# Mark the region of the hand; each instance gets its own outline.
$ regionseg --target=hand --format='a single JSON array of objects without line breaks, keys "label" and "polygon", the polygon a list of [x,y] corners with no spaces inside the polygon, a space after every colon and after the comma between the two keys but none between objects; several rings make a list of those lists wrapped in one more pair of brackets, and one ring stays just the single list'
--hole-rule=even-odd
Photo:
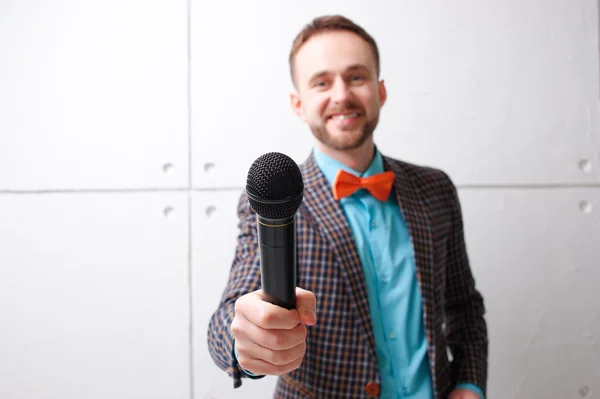
[{"label": "hand", "polygon": [[306,338],[307,332],[306,325],[314,325],[316,321],[316,299],[314,293],[296,287],[296,309],[289,310],[264,301],[260,290],[242,296],[235,302],[235,315],[231,325],[231,329],[238,354],[238,362],[242,368],[252,373],[260,375],[280,375],[288,373],[296,369],[301,365],[306,349]]},{"label": "hand", "polygon": [[462,389],[457,389],[453,391],[452,392],[449,396],[448,399],[481,399],[479,395],[479,394],[476,393],[470,390],[464,389],[460,388]]}]

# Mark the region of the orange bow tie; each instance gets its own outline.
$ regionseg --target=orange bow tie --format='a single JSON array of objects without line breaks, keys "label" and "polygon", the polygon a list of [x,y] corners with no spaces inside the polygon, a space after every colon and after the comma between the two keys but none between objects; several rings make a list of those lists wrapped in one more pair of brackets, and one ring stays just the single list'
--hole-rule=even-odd
[{"label": "orange bow tie", "polygon": [[350,195],[361,188],[368,190],[373,196],[383,202],[387,200],[393,186],[394,178],[394,174],[392,171],[388,171],[364,178],[358,177],[343,170],[339,170],[335,178],[333,186],[333,193],[336,200]]}]

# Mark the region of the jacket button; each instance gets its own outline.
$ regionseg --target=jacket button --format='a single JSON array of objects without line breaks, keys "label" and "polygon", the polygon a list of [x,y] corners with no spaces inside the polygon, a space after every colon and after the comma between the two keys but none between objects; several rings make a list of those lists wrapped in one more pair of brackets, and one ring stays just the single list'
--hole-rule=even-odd
[{"label": "jacket button", "polygon": [[365,385],[365,389],[368,396],[369,397],[375,397],[379,396],[380,392],[380,385],[374,382],[370,382]]}]

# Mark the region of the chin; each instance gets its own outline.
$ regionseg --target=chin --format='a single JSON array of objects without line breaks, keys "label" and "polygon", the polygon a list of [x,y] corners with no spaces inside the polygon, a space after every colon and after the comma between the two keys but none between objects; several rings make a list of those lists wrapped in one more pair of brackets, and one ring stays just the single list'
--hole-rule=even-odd
[{"label": "chin", "polygon": [[346,131],[336,132],[328,136],[325,142],[328,145],[338,150],[350,150],[358,148],[363,145],[368,138],[368,136],[361,131],[350,132]]},{"label": "chin", "polygon": [[315,137],[322,143],[328,147],[339,151],[352,150],[360,147],[368,140],[371,135],[369,130],[366,131],[362,123],[360,125],[352,128],[342,128],[326,125],[310,125],[311,129]]}]

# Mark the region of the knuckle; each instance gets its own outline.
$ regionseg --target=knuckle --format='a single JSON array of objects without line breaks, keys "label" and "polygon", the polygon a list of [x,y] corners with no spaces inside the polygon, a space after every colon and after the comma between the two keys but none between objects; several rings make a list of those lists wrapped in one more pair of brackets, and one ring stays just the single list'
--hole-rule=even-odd
[{"label": "knuckle", "polygon": [[286,366],[280,366],[276,367],[274,372],[272,373],[275,375],[276,375],[280,376],[288,373],[294,370],[290,370],[290,368]]},{"label": "knuckle", "polygon": [[304,358],[305,357],[300,357],[294,361],[293,364],[294,370],[299,368],[303,362]]},{"label": "knuckle", "polygon": [[248,348],[245,346],[243,341],[241,340],[237,341],[236,342],[236,349],[238,353],[239,357],[245,357],[243,358],[250,357],[250,354]]},{"label": "knuckle", "polygon": [[253,293],[247,293],[240,296],[235,300],[234,304],[234,308],[235,312],[239,312],[243,313],[245,308],[247,307],[249,302],[251,303],[251,302],[253,298]]},{"label": "knuckle", "polygon": [[273,349],[277,349],[282,348],[282,347],[285,343],[285,338],[283,334],[279,333],[273,333],[271,337],[271,341],[272,347]]},{"label": "knuckle", "polygon": [[236,317],[243,316],[244,314],[244,308],[243,297],[238,299],[237,299],[234,304],[234,318]]},{"label": "knuckle", "polygon": [[245,297],[246,296],[242,296],[238,298],[237,298],[234,303],[234,310],[236,313],[240,311],[243,305],[243,304]]},{"label": "knuckle", "polygon": [[268,311],[267,309],[263,308],[260,315],[259,320],[261,325],[265,326],[269,326],[273,321],[274,317],[273,313]]},{"label": "knuckle", "polygon": [[233,336],[237,338],[240,334],[241,331],[243,331],[243,327],[241,322],[239,318],[235,316],[230,326],[231,331],[233,335]]},{"label": "knuckle", "polygon": [[231,324],[230,328],[233,336],[236,337],[239,332],[239,324],[235,318],[234,319]]},{"label": "knuckle", "polygon": [[299,345],[299,349],[301,356],[305,356],[304,355],[306,352],[307,346],[305,341],[304,341]]},{"label": "knuckle", "polygon": [[307,326],[303,324],[299,324],[298,329],[298,331],[303,341],[306,340],[308,332]]},{"label": "knuckle", "polygon": [[302,357],[293,361],[284,367],[281,368],[282,373],[280,374],[285,374],[293,371],[299,368],[301,365],[303,361],[303,359]]},{"label": "knuckle", "polygon": [[269,358],[269,362],[275,365],[280,366],[287,364],[289,362],[287,358],[288,358],[287,354],[286,354],[282,352],[275,351],[271,351],[270,354]]},{"label": "knuckle", "polygon": [[306,349],[306,343],[302,343],[294,348],[288,350],[282,351],[269,351],[269,358],[265,360],[277,366],[288,367],[291,365],[292,367],[300,361],[304,356]]},{"label": "knuckle", "polygon": [[306,341],[307,335],[307,329],[305,325],[303,324],[299,324],[299,325],[295,327],[292,333],[293,338],[296,345]]}]

